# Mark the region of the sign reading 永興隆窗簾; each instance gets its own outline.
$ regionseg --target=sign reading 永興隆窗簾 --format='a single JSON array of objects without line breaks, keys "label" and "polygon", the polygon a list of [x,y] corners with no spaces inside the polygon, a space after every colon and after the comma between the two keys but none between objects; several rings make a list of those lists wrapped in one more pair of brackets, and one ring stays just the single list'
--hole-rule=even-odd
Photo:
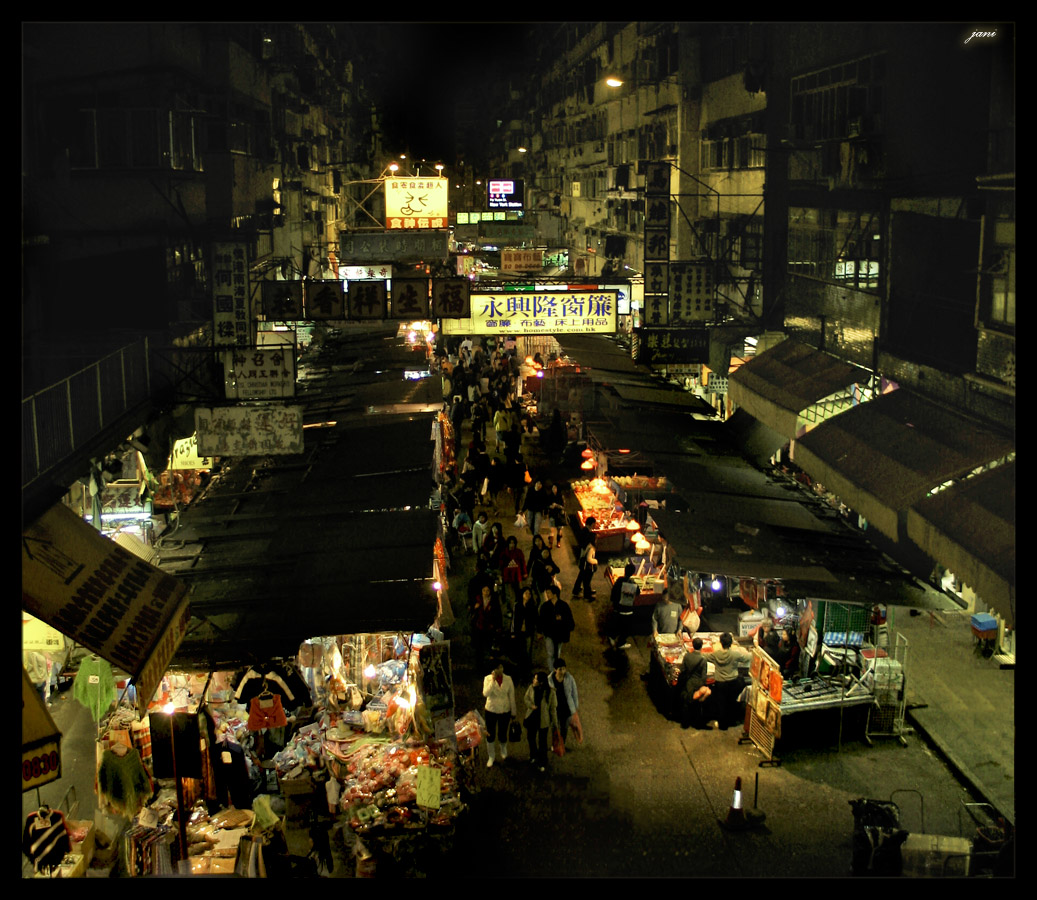
[{"label": "sign reading \u6c38\u8208\u9686\u7a97\u7c3e", "polygon": [[563,333],[615,333],[617,325],[617,291],[559,291],[555,292],[503,292],[491,294],[472,294],[470,298],[470,319],[443,320],[443,328],[448,333],[525,335]]}]

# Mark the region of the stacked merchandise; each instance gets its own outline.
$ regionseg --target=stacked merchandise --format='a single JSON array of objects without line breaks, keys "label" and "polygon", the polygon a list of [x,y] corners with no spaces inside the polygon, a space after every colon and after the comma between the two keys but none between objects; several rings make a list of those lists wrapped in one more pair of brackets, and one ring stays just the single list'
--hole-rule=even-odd
[{"label": "stacked merchandise", "polygon": [[581,525],[586,527],[588,520],[594,519],[594,526],[592,531],[598,553],[617,553],[623,551],[628,535],[627,525],[630,521],[625,512],[622,505],[605,480],[600,477],[590,480],[579,480],[572,483],[572,491],[579,505],[577,516]]}]

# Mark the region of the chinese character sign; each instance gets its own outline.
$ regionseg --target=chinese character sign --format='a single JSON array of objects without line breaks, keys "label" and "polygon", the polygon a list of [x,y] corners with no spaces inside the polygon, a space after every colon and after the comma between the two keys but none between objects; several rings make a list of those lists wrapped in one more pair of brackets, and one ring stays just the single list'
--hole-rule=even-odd
[{"label": "chinese character sign", "polygon": [[386,225],[387,229],[443,229],[448,227],[448,179],[444,177],[416,177],[412,178],[389,178],[385,179]]},{"label": "chinese character sign", "polygon": [[524,271],[533,271],[538,272],[543,269],[543,250],[508,250],[501,250],[501,270],[513,272]]},{"label": "chinese character sign", "polygon": [[229,407],[195,408],[195,421],[199,452],[212,456],[290,455],[303,452],[303,407],[266,405]]},{"label": "chinese character sign", "polygon": [[264,317],[269,321],[296,321],[303,318],[303,283],[299,281],[263,281],[262,286],[262,301]]},{"label": "chinese character sign", "polygon": [[566,291],[545,293],[511,293],[477,294],[471,296],[470,334],[513,334],[517,335],[567,333],[615,333],[617,321],[617,295],[615,291]]},{"label": "chinese character sign", "polygon": [[338,319],[344,316],[344,286],[341,280],[316,280],[304,282],[305,306],[306,318],[311,319]]},{"label": "chinese character sign", "polygon": [[709,263],[671,263],[669,267],[670,273],[670,321],[674,323],[711,320],[713,316],[713,286],[711,269]]},{"label": "chinese character sign", "polygon": [[391,293],[391,318],[398,319],[427,319],[429,315],[429,278],[393,278]]},{"label": "chinese character sign", "polygon": [[347,298],[347,319],[386,319],[387,291],[385,281],[349,281],[348,285]]},{"label": "chinese character sign", "polygon": [[470,314],[470,282],[464,278],[451,279],[437,278],[432,281],[432,318],[468,318]]},{"label": "chinese character sign", "polygon": [[246,244],[237,242],[218,242],[213,245],[212,251],[214,347],[247,346],[252,343],[252,326],[249,311],[249,286],[247,248]]},{"label": "chinese character sign", "polygon": [[292,346],[286,345],[272,348],[238,349],[224,351],[225,388],[227,399],[257,399],[295,396],[295,360]]}]

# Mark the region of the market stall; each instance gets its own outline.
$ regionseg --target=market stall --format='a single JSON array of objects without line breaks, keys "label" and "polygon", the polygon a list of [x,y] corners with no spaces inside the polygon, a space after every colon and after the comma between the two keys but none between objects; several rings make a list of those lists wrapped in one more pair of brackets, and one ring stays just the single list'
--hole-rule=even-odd
[{"label": "market stall", "polygon": [[[648,641],[649,659],[649,691],[659,708],[667,718],[680,719],[682,699],[678,691],[678,684],[681,666],[685,654],[693,651],[692,641],[693,637],[690,633],[676,634],[656,634]],[[720,648],[720,632],[696,632],[694,636],[703,639],[701,651],[707,659],[707,684],[713,685],[714,666],[709,657],[715,647]]]},{"label": "market stall", "polygon": [[665,570],[647,555],[632,554],[621,556],[612,556],[605,562],[605,578],[610,588],[624,575],[627,564],[633,564],[635,568],[632,580],[638,590],[634,593],[632,614],[627,628],[630,634],[650,633],[652,612],[666,589],[667,584]]},{"label": "market stall", "polygon": [[[598,555],[622,553],[629,543],[629,538],[636,530],[637,522],[629,517],[623,506],[604,478],[574,480],[571,486],[578,508],[571,520],[572,532],[576,534],[587,528],[588,521],[593,520],[592,530]],[[630,525],[636,526],[631,530]]]}]

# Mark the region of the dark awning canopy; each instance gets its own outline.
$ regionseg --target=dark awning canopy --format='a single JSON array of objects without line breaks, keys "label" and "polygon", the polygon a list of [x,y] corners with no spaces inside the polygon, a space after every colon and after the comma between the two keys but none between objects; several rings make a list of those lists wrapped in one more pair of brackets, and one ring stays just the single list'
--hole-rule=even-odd
[{"label": "dark awning canopy", "polygon": [[899,540],[899,514],[925,498],[933,488],[1014,452],[1014,440],[907,390],[899,389],[827,420],[795,442],[794,462],[893,541]]},{"label": "dark awning canopy", "polygon": [[799,414],[814,404],[856,383],[868,380],[869,375],[866,371],[792,339],[787,339],[749,360],[730,374],[728,387],[730,400],[771,429],[787,439],[795,438],[799,429]]},{"label": "dark awning canopy", "polygon": [[907,535],[930,557],[948,568],[984,602],[998,612],[1011,627],[1015,627],[1015,463],[1011,462],[971,478],[916,503],[907,513]]}]

